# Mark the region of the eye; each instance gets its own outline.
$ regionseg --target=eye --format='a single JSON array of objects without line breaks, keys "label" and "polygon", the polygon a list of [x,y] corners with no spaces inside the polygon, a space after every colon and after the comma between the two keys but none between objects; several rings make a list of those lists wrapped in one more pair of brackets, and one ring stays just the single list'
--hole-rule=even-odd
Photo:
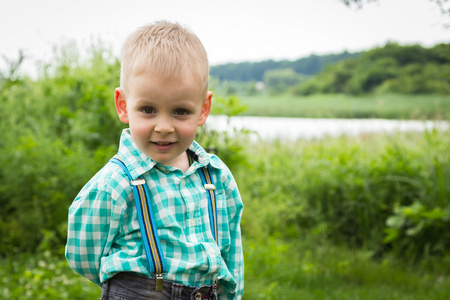
[{"label": "eye", "polygon": [[176,115],[184,116],[189,114],[188,110],[184,109],[176,109],[174,112],[175,116]]},{"label": "eye", "polygon": [[140,109],[140,111],[146,114],[151,114],[155,112],[155,109],[151,107],[144,107]]}]

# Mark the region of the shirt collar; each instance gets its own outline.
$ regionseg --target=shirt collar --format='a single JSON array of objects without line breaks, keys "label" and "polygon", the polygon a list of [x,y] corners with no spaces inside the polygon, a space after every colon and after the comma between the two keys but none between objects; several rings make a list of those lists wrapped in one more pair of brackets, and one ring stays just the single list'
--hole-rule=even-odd
[{"label": "shirt collar", "polygon": [[[201,167],[210,165],[215,168],[219,169],[221,167],[218,161],[217,157],[214,156],[208,153],[195,141],[193,141],[193,142],[189,148],[194,154],[196,157],[196,162],[198,163],[198,167]],[[194,163],[194,167],[196,165],[195,161]]]},{"label": "shirt collar", "polygon": [[[120,138],[119,155],[127,167],[134,181],[136,179],[140,176],[149,171],[159,163],[154,161],[139,149],[132,138],[129,129],[124,129]],[[197,159],[192,166],[196,169],[201,167],[210,165],[215,168],[221,168],[217,159],[212,159],[211,155],[206,152],[196,141],[194,141],[189,148],[196,156]]]}]

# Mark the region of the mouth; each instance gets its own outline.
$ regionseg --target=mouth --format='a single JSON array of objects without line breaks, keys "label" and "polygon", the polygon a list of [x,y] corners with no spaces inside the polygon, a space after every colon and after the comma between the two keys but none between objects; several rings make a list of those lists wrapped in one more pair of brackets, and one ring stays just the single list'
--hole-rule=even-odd
[{"label": "mouth", "polygon": [[163,146],[173,144],[173,142],[151,142],[157,145]]},{"label": "mouth", "polygon": [[171,149],[175,143],[175,142],[157,141],[153,142],[151,142],[155,147],[157,149],[160,151],[166,151]]}]

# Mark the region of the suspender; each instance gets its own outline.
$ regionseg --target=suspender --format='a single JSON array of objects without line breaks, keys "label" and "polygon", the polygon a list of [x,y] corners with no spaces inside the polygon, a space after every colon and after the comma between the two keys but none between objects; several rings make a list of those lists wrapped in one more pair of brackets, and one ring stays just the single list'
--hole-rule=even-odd
[{"label": "suspender", "polygon": [[[125,172],[129,178],[132,187],[138,213],[138,218],[149,270],[156,278],[156,285],[155,289],[159,291],[163,290],[163,275],[167,273],[167,269],[158,234],[150,201],[150,195],[147,184],[142,176],[138,177],[136,180],[132,180],[132,177],[125,164],[117,154],[110,161],[119,165]],[[217,244],[218,235],[217,232],[216,193],[216,189],[209,171],[207,167],[203,167],[199,172],[204,187],[207,191],[209,202],[208,208],[212,234]]]},{"label": "suspender", "polygon": [[217,231],[217,216],[216,207],[217,209],[216,202],[216,190],[215,186],[212,182],[211,176],[208,169],[204,166],[199,173],[205,188],[208,192],[207,193],[209,201],[209,205],[208,206],[210,222],[211,226],[211,230],[216,243],[218,242],[217,239],[218,236]]}]

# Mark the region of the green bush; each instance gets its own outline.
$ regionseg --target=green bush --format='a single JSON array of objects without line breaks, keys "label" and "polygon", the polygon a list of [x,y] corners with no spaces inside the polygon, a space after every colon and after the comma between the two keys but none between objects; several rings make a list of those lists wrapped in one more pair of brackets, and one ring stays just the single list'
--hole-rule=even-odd
[{"label": "green bush", "polygon": [[49,249],[64,243],[68,207],[84,183],[115,153],[122,126],[115,114],[113,102],[113,92],[118,82],[118,64],[107,51],[92,48],[90,57],[85,61],[79,59],[72,48],[63,48],[56,56],[57,64],[44,66],[36,80],[16,75],[16,69],[20,67],[21,60],[11,68],[9,77],[0,78],[0,129],[2,133],[0,144],[2,151],[0,158],[0,203],[2,207],[0,214],[0,255],[15,252],[36,250],[42,240],[46,239]]},{"label": "green bush", "polygon": [[[422,134],[397,134],[393,136],[372,136],[365,139],[343,138],[313,142],[279,143],[274,146],[265,145],[253,146],[249,158],[250,171],[239,169],[237,175],[246,204],[243,223],[244,231],[249,237],[268,236],[280,236],[290,239],[312,234],[326,237],[338,244],[369,249],[377,256],[389,252],[394,248],[400,249],[391,253],[407,258],[416,258],[448,256],[449,242],[448,215],[441,215],[450,208],[450,176],[449,156],[450,138],[448,132],[433,131]],[[422,208],[417,220],[407,215],[402,226],[393,228],[386,225],[387,220],[399,215],[399,208],[415,205],[419,202]],[[417,231],[413,236],[409,234],[413,228]],[[394,237],[392,230],[398,230]]]},{"label": "green bush", "polygon": [[450,216],[450,204],[444,209],[437,207],[428,210],[421,202],[415,202],[408,206],[399,206],[394,209],[394,214],[386,220],[387,227],[385,230],[386,234],[385,243],[391,244],[396,254],[400,256],[409,256],[408,258],[415,260],[419,258],[446,255],[450,245]]}]

